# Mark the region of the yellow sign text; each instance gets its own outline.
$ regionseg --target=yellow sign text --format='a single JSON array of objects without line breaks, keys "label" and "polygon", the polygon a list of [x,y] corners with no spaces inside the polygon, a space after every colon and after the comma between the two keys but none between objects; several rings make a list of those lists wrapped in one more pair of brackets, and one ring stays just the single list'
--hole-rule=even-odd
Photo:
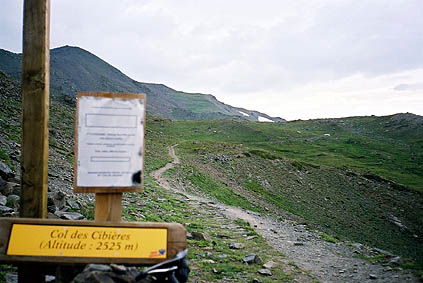
[{"label": "yellow sign text", "polygon": [[13,224],[10,237],[7,251],[7,255],[38,256],[50,256],[112,258],[166,258],[167,250],[167,228],[147,228],[107,227],[79,226],[41,225],[17,224]]}]

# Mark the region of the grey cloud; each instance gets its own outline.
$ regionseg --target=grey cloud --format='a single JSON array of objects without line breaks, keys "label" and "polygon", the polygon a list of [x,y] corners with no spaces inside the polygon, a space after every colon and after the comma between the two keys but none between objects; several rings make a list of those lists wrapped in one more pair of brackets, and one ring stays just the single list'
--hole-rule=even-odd
[{"label": "grey cloud", "polygon": [[407,83],[399,84],[393,87],[393,90],[398,91],[416,91],[423,90],[423,82],[421,83],[413,83],[409,84]]}]

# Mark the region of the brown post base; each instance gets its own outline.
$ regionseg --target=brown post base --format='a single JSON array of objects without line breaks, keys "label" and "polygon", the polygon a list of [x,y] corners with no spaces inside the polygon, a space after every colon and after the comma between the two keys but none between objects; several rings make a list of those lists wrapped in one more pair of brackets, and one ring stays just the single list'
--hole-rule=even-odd
[{"label": "brown post base", "polygon": [[122,217],[122,193],[96,193],[95,212],[95,220],[97,221],[120,222]]}]

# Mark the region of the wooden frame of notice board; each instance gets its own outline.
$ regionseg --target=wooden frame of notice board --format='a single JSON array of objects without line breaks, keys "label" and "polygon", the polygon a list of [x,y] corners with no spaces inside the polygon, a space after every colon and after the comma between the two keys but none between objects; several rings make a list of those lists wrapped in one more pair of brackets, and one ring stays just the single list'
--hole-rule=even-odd
[{"label": "wooden frame of notice board", "polygon": [[107,193],[138,192],[142,191],[143,183],[145,143],[146,94],[92,92],[79,92],[77,96],[77,106],[75,126],[74,190],[75,193]]}]

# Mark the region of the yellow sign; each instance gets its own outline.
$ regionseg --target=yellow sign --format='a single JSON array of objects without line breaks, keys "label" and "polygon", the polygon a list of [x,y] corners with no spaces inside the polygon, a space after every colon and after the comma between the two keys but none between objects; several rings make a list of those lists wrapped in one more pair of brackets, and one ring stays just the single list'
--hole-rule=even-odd
[{"label": "yellow sign", "polygon": [[40,225],[18,224],[13,224],[11,232],[7,251],[7,255],[38,256],[90,257],[103,258],[161,258],[165,259],[167,254],[167,228],[132,228],[80,226]]}]

